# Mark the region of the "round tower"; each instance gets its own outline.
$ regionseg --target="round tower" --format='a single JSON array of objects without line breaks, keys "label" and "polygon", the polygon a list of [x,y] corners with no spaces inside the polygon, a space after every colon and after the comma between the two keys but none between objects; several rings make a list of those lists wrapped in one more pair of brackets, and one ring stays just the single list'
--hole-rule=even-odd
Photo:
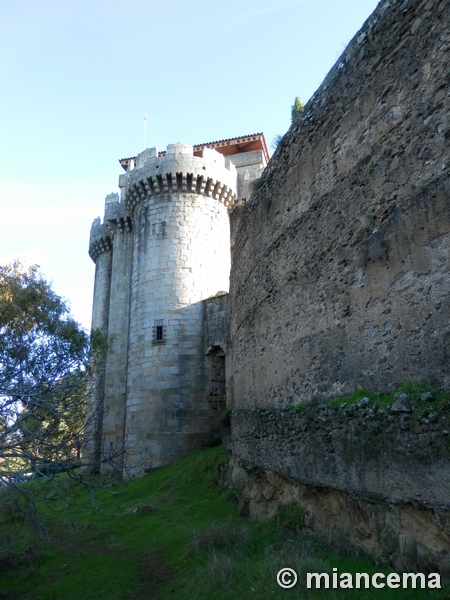
[{"label": "round tower", "polygon": [[[96,266],[95,271],[95,276],[92,319],[92,331],[99,331],[107,340],[108,334],[109,313],[111,284],[112,246],[111,233],[107,226],[101,223],[101,219],[97,218],[92,225],[90,235],[89,254]],[[101,460],[102,436],[104,405],[106,359],[103,359],[90,382],[87,398],[85,426],[85,446],[83,450],[83,460],[86,466],[95,470],[99,468]]]},{"label": "round tower", "polygon": [[202,300],[228,289],[230,266],[230,238],[228,208],[236,199],[236,169],[230,161],[216,151],[204,148],[202,157],[194,156],[192,145],[172,144],[159,156],[155,148],[139,154],[134,169],[131,162],[126,175],[126,208],[133,221],[133,239],[131,272],[125,431],[126,442],[129,454],[125,467],[131,475],[141,474],[146,470],[163,465],[209,443],[212,416],[204,392],[205,371],[203,328],[204,313]]}]

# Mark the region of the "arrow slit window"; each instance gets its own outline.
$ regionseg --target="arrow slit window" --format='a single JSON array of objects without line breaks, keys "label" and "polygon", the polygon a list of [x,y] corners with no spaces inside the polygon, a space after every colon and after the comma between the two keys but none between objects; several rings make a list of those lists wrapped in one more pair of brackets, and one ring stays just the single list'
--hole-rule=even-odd
[{"label": "arrow slit window", "polygon": [[166,334],[165,327],[163,318],[158,320],[154,320],[153,332],[152,343],[155,344],[161,344],[165,343],[166,339]]}]

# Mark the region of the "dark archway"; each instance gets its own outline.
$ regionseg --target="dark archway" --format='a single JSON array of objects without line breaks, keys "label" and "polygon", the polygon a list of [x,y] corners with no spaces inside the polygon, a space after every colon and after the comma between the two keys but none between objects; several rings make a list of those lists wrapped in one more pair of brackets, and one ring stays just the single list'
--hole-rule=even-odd
[{"label": "dark archway", "polygon": [[209,376],[208,391],[208,398],[209,406],[212,411],[217,411],[222,414],[226,407],[226,388],[225,365],[225,353],[221,346],[214,346],[209,351],[207,355]]}]

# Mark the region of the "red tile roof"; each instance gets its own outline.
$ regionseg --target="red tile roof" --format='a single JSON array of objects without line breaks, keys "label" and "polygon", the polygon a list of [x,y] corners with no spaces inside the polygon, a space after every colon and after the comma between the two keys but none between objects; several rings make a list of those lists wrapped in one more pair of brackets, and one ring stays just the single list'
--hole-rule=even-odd
[{"label": "red tile roof", "polygon": [[[244,136],[238,137],[206,143],[194,145],[193,150],[194,156],[201,156],[204,147],[214,149],[225,156],[258,150],[262,150],[267,163],[269,160],[269,156],[263,132]],[[136,157],[130,157],[128,158],[120,159],[119,162],[126,171],[130,160],[135,160]],[[157,156],[163,156],[167,153],[164,151],[160,151]]]},{"label": "red tile roof", "polygon": [[236,154],[258,150],[262,150],[267,163],[269,160],[269,156],[263,132],[245,136],[221,140],[208,143],[200,144],[194,146],[194,155],[199,156],[201,153],[204,147],[212,148],[226,156]]}]

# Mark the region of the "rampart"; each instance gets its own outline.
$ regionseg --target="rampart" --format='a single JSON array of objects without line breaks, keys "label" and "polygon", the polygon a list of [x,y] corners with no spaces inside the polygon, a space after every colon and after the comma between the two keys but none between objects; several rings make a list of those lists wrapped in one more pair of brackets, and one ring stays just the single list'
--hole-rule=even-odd
[{"label": "rampart", "polygon": [[[449,481],[445,474],[449,459],[447,408],[437,415],[435,430],[418,420],[375,410],[365,419],[350,414],[337,426],[335,412],[320,413],[327,400],[365,388],[374,392],[389,392],[412,378],[449,389],[450,289],[449,266],[450,234],[450,54],[450,4],[444,0],[383,0],[353,40],[281,142],[249,203],[234,213],[227,363],[227,400],[232,412],[232,442],[235,485],[253,512],[274,512],[276,504],[293,498],[308,508],[311,526],[322,533],[334,531],[344,547],[361,548],[401,569],[408,565],[446,569],[449,553]],[[282,411],[302,405],[309,407],[310,419]],[[366,440],[374,454],[364,454],[359,444]],[[423,457],[424,443],[430,451]]]}]

